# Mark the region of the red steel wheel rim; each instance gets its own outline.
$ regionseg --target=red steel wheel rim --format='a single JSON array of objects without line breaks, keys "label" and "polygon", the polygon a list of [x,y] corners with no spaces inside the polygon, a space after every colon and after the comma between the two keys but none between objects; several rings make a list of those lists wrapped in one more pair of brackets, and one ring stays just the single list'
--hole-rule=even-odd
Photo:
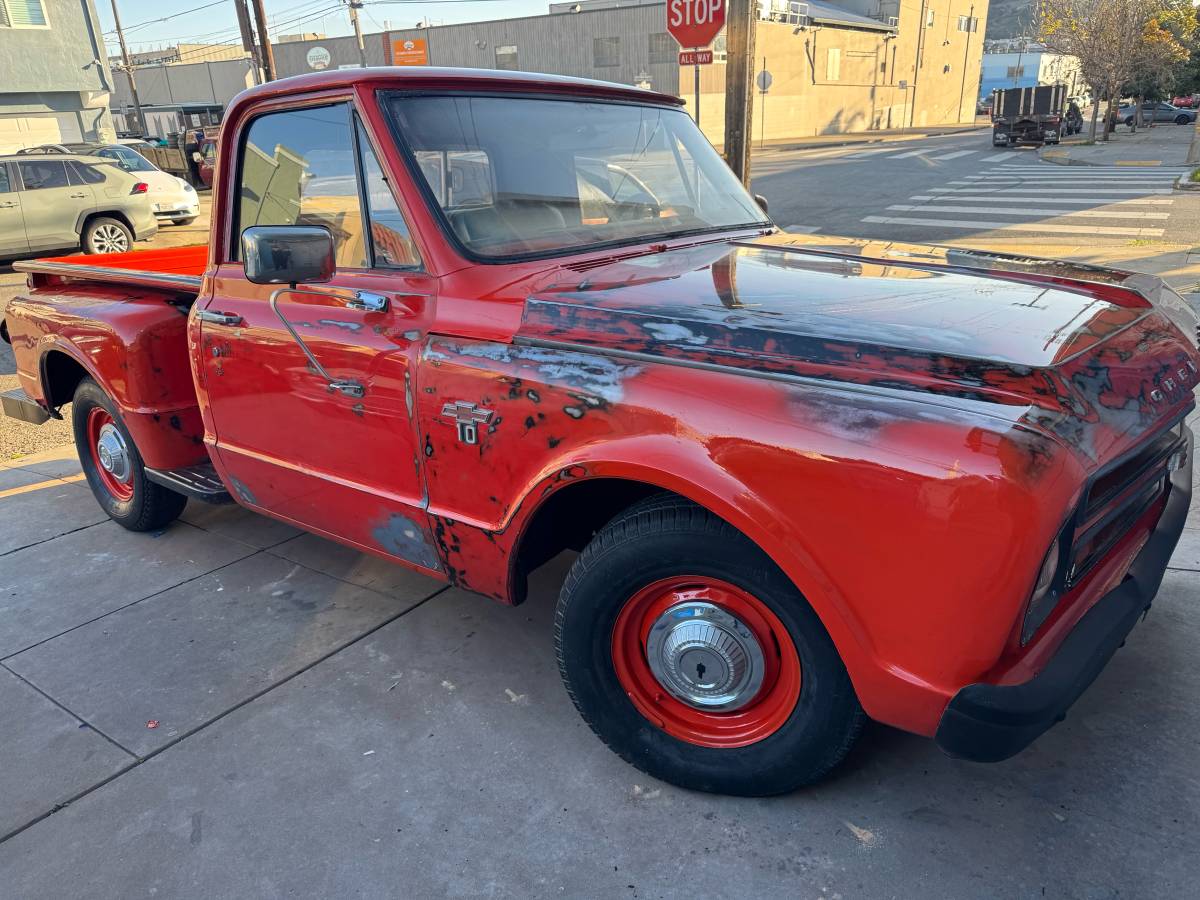
[{"label": "red steel wheel rim", "polygon": [[128,458],[128,450],[113,417],[104,408],[96,406],[90,410],[87,422],[87,438],[93,461],[95,470],[104,488],[118,501],[125,502],[133,497],[133,486],[117,477],[109,468],[112,464],[110,454],[108,466],[104,461],[104,451],[101,446],[102,438],[110,434],[115,434],[126,456],[125,461],[126,466],[130,465]]},{"label": "red steel wheel rim", "polygon": [[[772,735],[789,719],[800,697],[801,665],[794,643],[780,619],[759,598],[724,580],[701,576],[677,576],[652,583],[632,595],[619,612],[612,635],[612,658],[617,679],[636,709],[659,728],[678,739],[696,745],[715,748],[735,748],[754,744]],[[735,710],[705,709],[679,697],[678,681],[673,692],[655,673],[647,656],[663,642],[652,639],[652,629],[659,633],[672,619],[691,620],[689,610],[713,607],[738,621],[740,631],[760,649],[761,679]]]}]

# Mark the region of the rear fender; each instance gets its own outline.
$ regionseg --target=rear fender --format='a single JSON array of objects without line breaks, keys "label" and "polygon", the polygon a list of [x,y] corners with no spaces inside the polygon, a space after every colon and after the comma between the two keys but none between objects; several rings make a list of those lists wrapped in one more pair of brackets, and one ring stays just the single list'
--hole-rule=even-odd
[{"label": "rear fender", "polygon": [[186,310],[176,307],[160,292],[123,289],[109,297],[97,295],[97,288],[51,286],[14,299],[5,313],[23,390],[51,410],[70,402],[73,385],[56,393],[49,373],[56,353],[64,355],[114,399],[147,467],[170,469],[207,461],[199,409],[190,371],[186,333]]}]

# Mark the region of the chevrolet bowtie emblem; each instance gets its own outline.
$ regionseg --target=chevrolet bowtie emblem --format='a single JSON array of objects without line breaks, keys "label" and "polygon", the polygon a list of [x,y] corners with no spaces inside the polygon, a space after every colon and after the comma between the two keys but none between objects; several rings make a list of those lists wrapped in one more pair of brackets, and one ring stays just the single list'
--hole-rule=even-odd
[{"label": "chevrolet bowtie emblem", "polygon": [[461,442],[473,445],[478,443],[478,426],[487,423],[493,417],[493,411],[482,408],[473,403],[461,401],[445,402],[442,411],[442,415],[453,419],[457,426],[458,437]]}]

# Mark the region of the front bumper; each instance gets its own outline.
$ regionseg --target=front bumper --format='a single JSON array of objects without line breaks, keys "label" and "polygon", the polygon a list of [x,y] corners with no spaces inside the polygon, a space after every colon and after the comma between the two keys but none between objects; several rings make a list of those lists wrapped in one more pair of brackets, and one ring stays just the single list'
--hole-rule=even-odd
[{"label": "front bumper", "polygon": [[1187,463],[1171,474],[1167,502],[1157,525],[1120,584],[1102,598],[1081,618],[1040,673],[1029,681],[1018,685],[971,684],[958,691],[943,713],[934,741],[950,756],[983,762],[1001,761],[1019,753],[1053,725],[1064,718],[1067,710],[1089,687],[1153,601],[1185,524],[1191,499],[1194,438],[1189,429]]}]

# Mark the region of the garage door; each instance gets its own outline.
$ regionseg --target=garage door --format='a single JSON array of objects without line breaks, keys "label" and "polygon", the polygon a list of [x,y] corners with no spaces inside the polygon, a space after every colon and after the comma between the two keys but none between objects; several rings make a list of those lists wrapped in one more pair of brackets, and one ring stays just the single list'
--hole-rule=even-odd
[{"label": "garage door", "polygon": [[12,153],[23,148],[48,143],[77,142],[82,140],[78,117],[75,113],[48,114],[28,116],[0,116],[0,153]]}]

